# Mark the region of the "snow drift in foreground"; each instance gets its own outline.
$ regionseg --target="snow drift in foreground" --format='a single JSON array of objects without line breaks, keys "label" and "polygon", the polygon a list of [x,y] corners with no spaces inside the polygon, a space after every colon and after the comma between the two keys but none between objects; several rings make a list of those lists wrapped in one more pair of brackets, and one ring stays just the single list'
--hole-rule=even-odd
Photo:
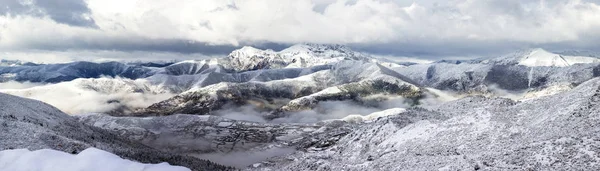
[{"label": "snow drift in foreground", "polygon": [[54,150],[46,149],[34,151],[30,151],[26,149],[20,149],[0,151],[0,170],[21,171],[29,171],[33,170],[38,171],[54,171],[58,170],[67,171],[79,171],[83,170],[90,171],[124,170],[129,171],[189,171],[191,170],[180,166],[172,166],[167,163],[153,164],[145,164],[123,159],[111,153],[94,148],[89,148],[76,155]]}]

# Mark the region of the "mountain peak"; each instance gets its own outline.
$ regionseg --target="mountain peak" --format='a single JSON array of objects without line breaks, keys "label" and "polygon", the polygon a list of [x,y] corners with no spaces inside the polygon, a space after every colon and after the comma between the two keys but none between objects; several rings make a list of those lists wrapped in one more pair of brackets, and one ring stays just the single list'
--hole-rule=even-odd
[{"label": "mountain peak", "polygon": [[554,53],[553,53],[546,50],[542,48],[534,48],[530,49],[530,55],[542,55],[547,57],[550,56],[554,56],[559,55]]},{"label": "mountain peak", "polygon": [[359,52],[355,52],[346,46],[337,44],[322,44],[305,43],[301,44],[297,44],[278,52],[269,49],[265,50],[258,49],[250,46],[246,46],[234,51],[225,59],[227,64],[226,68],[231,68],[238,71],[254,70],[258,69],[289,68],[299,68],[308,67],[333,63],[343,60],[352,60],[369,61],[373,59],[371,56]]},{"label": "mountain peak", "polygon": [[289,57],[293,57],[304,56],[312,59],[316,58],[323,59],[328,59],[343,58],[355,60],[368,60],[373,58],[366,54],[365,54],[351,50],[350,48],[344,45],[336,44],[323,44],[305,43],[302,44],[297,44],[283,50],[279,52],[282,56]]},{"label": "mountain peak", "polygon": [[534,48],[536,49],[531,49],[529,53],[522,56],[518,64],[520,65],[531,66],[552,66],[563,67],[568,66],[570,65],[568,61],[560,55],[553,53],[547,51],[541,48]]},{"label": "mountain peak", "polygon": [[227,56],[230,58],[252,58],[256,57],[263,58],[267,56],[274,56],[276,52],[270,49],[264,50],[260,49],[250,46],[244,46],[241,48],[233,51]]},{"label": "mountain peak", "polygon": [[527,53],[523,54],[522,58],[528,59],[529,58],[546,59],[550,59],[558,57],[560,57],[560,55],[544,50],[546,49],[538,48],[531,48]]},{"label": "mountain peak", "polygon": [[577,56],[573,56],[563,55],[551,52],[548,51],[542,48],[532,48],[518,51],[501,57],[493,60],[497,63],[502,64],[514,64],[532,67],[566,67],[574,64],[587,63],[595,63],[600,61],[599,59],[593,57]]},{"label": "mountain peak", "polygon": [[289,52],[306,52],[321,53],[327,51],[336,51],[344,53],[351,52],[353,51],[348,47],[344,45],[336,44],[324,44],[306,43],[302,43],[300,44],[296,44],[292,46],[281,51],[282,53]]}]

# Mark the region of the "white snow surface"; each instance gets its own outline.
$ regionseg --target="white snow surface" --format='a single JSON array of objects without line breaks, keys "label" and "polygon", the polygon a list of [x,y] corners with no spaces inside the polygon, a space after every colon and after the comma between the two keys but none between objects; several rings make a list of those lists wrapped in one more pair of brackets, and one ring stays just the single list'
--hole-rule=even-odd
[{"label": "white snow surface", "polygon": [[76,155],[49,149],[30,151],[26,149],[17,149],[0,151],[0,170],[13,171],[97,171],[114,171],[118,170],[125,171],[189,171],[191,170],[180,166],[172,166],[167,163],[151,164],[145,164],[123,159],[111,153],[94,148],[89,148]]},{"label": "white snow surface", "polygon": [[354,123],[367,122],[371,122],[380,118],[386,117],[388,116],[397,115],[402,113],[406,111],[406,109],[402,108],[390,108],[392,109],[387,109],[382,111],[376,112],[366,115],[361,115],[355,114],[349,115],[341,119],[342,120],[348,122]]}]

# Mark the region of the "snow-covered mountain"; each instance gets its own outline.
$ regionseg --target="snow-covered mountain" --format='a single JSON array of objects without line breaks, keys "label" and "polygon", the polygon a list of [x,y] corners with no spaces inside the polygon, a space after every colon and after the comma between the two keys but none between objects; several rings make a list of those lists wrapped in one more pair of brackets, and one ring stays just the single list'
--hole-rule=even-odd
[{"label": "snow-covered mountain", "polygon": [[580,85],[571,91],[524,102],[517,102],[502,98],[488,98],[480,96],[469,97],[426,109],[411,109],[398,115],[394,115],[369,123],[354,125],[348,123],[345,135],[326,146],[314,146],[304,151],[298,151],[290,155],[275,158],[253,165],[249,170],[377,170],[383,168],[387,170],[595,170],[599,169],[600,155],[597,126],[600,116],[597,112],[600,108],[598,101],[600,83],[600,79],[593,79]]},{"label": "snow-covered mountain", "polygon": [[[492,62],[502,64],[510,64],[517,63],[515,64],[531,67],[564,67],[579,64],[596,63],[600,62],[599,58],[587,56],[579,56],[563,55],[550,52],[540,48],[533,49],[524,50],[498,58],[489,60]],[[573,55],[579,55],[578,53]]]},{"label": "snow-covered mountain", "polygon": [[[30,156],[34,153],[51,153],[69,158],[75,156],[43,149],[52,149],[85,157],[88,149],[115,159],[146,163],[166,162],[174,166],[183,166],[193,170],[231,170],[227,166],[250,170],[375,170],[383,168],[390,170],[598,170],[600,155],[598,137],[598,95],[600,84],[600,61],[593,56],[582,53],[554,53],[539,49],[524,50],[495,58],[471,60],[445,60],[429,63],[403,65],[355,51],[341,45],[298,44],[280,51],[243,47],[222,58],[162,63],[77,62],[61,64],[28,64],[10,61],[0,66],[0,88],[0,92],[40,100],[49,104],[0,93],[0,150],[8,150],[0,152],[0,170],[8,167],[1,154]],[[79,115],[69,116],[61,111]],[[21,81],[24,86],[14,86]]]},{"label": "snow-covered mountain", "polygon": [[[247,170],[374,170],[386,167],[390,170],[460,170],[481,169],[488,170],[525,169],[544,170],[597,169],[599,160],[598,138],[596,126],[600,116],[595,111],[600,109],[597,102],[600,83],[600,79],[593,79],[584,83],[569,91],[526,101],[514,101],[509,99],[474,96],[422,108],[392,109],[363,116],[349,116],[340,120],[325,121],[314,124],[269,124],[234,121],[212,116],[177,115],[143,118],[113,117],[102,115],[83,116],[79,118],[85,123],[116,132],[130,139],[145,142],[150,146],[154,146],[175,151],[187,151],[220,150],[222,158],[211,158],[223,162],[235,155],[254,159],[238,162],[248,165]],[[295,149],[284,153],[270,153],[268,159],[256,155],[270,150]],[[212,142],[215,148],[205,142],[212,139],[222,140],[225,142]],[[155,143],[167,139],[179,141],[176,143]],[[265,161],[248,164],[260,160]],[[191,139],[199,141],[187,141]]]},{"label": "snow-covered mountain", "polygon": [[[366,54],[352,51],[348,47],[339,45],[299,44],[278,52],[270,50],[261,50],[250,47],[244,47],[223,58],[194,61],[184,61],[165,65],[167,66],[111,62],[101,63],[81,62],[28,66],[10,66],[0,67],[4,82],[10,80],[49,83],[57,83],[34,88],[15,90],[0,90],[2,92],[42,100],[73,114],[94,112],[118,114],[149,106],[167,96],[180,93],[188,94],[197,90],[206,91],[213,94],[222,89],[236,89],[241,86],[266,84],[274,89],[280,89],[275,98],[291,100],[315,93],[333,86],[353,87],[362,85],[366,88],[375,86],[399,85],[403,82],[415,84],[407,78],[391,70],[385,66],[400,66],[385,60],[373,58]],[[218,109],[223,105],[232,102],[232,98],[240,98],[235,102],[244,105],[252,93],[241,92],[245,97],[216,98],[219,103],[205,107],[210,111]],[[170,108],[161,105],[169,102],[164,102],[153,106],[159,106],[161,111],[151,110],[140,111],[143,116],[149,113],[169,113]],[[357,95],[349,94],[337,94],[337,100],[356,100]],[[207,114],[205,109],[187,109],[185,110],[172,110],[186,113]],[[177,102],[176,106],[182,109],[183,104],[198,103],[197,99],[186,102]],[[69,100],[58,100],[54,97],[60,94],[70,96]],[[364,95],[383,93],[377,92],[363,92]],[[70,101],[85,101],[87,105]],[[321,100],[332,100],[332,96]],[[365,70],[355,70],[363,66]],[[242,91],[255,91],[255,88]],[[268,95],[262,98],[273,98]],[[114,80],[109,77],[119,77]],[[295,103],[296,108],[302,108]],[[385,87],[373,87],[379,89]],[[295,92],[284,92],[291,90]],[[86,106],[96,106],[91,108]]]},{"label": "snow-covered mountain", "polygon": [[[187,91],[165,101],[155,104],[144,110],[138,111],[136,115],[145,115],[152,114],[165,115],[178,113],[197,114],[204,115],[220,109],[225,105],[232,104],[239,106],[258,102],[260,106],[274,106],[274,108],[268,109],[265,117],[272,119],[279,117],[287,112],[312,109],[317,104],[324,101],[342,101],[346,100],[361,101],[368,96],[375,95],[395,96],[418,99],[423,96],[423,91],[408,78],[379,64],[361,61],[344,61],[334,64],[328,69],[315,72],[304,72],[304,74],[291,74],[296,77],[261,82],[253,81],[238,83],[221,83]],[[279,72],[294,71],[289,69],[280,69]]]},{"label": "snow-covered mountain", "polygon": [[600,60],[594,57],[568,56],[560,55],[548,52],[542,49],[530,49],[495,58],[480,60],[474,60],[447,62],[436,62],[428,64],[413,65],[405,67],[397,67],[392,69],[406,76],[422,85],[442,90],[448,90],[470,94],[476,93],[481,94],[493,93],[499,89],[518,92],[519,94],[524,93],[534,93],[551,87],[562,86],[574,86],[591,79],[600,75]]},{"label": "snow-covered mountain", "polygon": [[277,52],[270,50],[262,50],[247,46],[234,51],[221,61],[226,67],[238,71],[244,71],[262,69],[298,68],[304,68],[335,63],[344,60],[356,60],[369,61],[375,59],[368,55],[353,51],[348,47],[341,45],[304,44],[298,44]]},{"label": "snow-covered mountain", "polygon": [[[556,54],[540,49],[529,49],[490,59],[464,61],[442,61],[405,66],[357,52],[341,45],[298,44],[278,52],[247,47],[236,50],[224,58],[157,64],[108,62],[104,63],[78,62],[64,64],[0,66],[0,81],[12,80],[48,83],[61,83],[27,89],[17,90],[0,90],[2,92],[42,100],[56,106],[69,113],[82,113],[99,112],[119,115],[138,110],[135,115],[184,113],[201,114],[209,114],[233,103],[239,106],[254,104],[261,106],[269,106],[267,117],[275,117],[284,112],[298,111],[298,109],[311,109],[322,101],[350,101],[371,104],[369,96],[385,94],[396,96],[403,96],[396,92],[392,93],[383,91],[391,86],[401,87],[404,83],[410,84],[417,93],[406,97],[411,98],[422,98],[423,93],[415,87],[430,87],[445,91],[452,91],[459,94],[479,94],[495,96],[511,91],[524,99],[567,90],[600,74],[600,67],[597,59],[593,57],[571,56]],[[71,101],[83,101],[92,102],[96,108],[91,108],[75,103],[61,103],[47,94],[69,94]],[[114,86],[122,87],[124,90],[111,90]],[[350,87],[360,87],[360,91]],[[109,77],[119,77],[114,80]]]}]

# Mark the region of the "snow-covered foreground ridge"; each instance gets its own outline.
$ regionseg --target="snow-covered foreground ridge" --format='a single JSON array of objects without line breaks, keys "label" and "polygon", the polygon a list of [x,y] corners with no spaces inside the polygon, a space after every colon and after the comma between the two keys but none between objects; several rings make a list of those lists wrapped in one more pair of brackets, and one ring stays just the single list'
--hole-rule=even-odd
[{"label": "snow-covered foreground ridge", "polygon": [[[199,159],[188,156],[150,147],[140,142],[130,140],[112,132],[88,125],[82,123],[72,116],[70,116],[47,104],[37,101],[0,93],[0,150],[25,149],[33,150],[52,149],[72,154],[82,153],[87,154],[108,154],[104,153],[83,153],[84,151],[92,147],[115,154],[122,158],[143,163],[160,163],[167,162],[172,165],[183,166],[195,170],[228,170],[229,168],[204,160]],[[11,157],[3,155],[8,153],[3,152],[0,163],[6,163],[13,164],[14,160],[5,157]],[[35,164],[29,162],[20,156],[17,160],[21,159],[25,160],[23,164],[27,163],[27,165],[9,167],[25,167]],[[55,165],[54,169],[59,170],[65,166]],[[26,156],[34,157],[37,155],[27,155]],[[0,170],[4,170],[2,165]]]},{"label": "snow-covered foreground ridge", "polygon": [[30,151],[26,149],[21,149],[0,151],[0,170],[21,171],[77,171],[110,171],[114,170],[135,171],[189,171],[191,170],[183,167],[169,165],[168,163],[152,164],[144,164],[123,159],[115,155],[105,151],[94,148],[89,148],[75,155],[59,151],[51,150],[47,149],[34,151]]}]

